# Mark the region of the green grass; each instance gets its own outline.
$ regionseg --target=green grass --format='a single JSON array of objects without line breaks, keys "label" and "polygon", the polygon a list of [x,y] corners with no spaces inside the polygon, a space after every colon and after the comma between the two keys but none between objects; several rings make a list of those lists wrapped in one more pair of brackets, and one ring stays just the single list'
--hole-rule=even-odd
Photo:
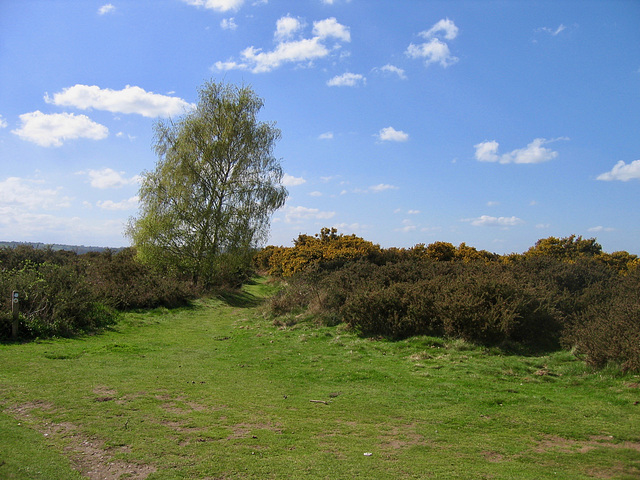
[{"label": "green grass", "polygon": [[100,335],[0,346],[0,479],[70,479],[86,477],[98,479],[266,479],[270,478],[369,479],[581,479],[598,478],[631,479],[640,477],[640,378],[611,371],[593,372],[567,351],[541,357],[508,355],[460,342],[424,337],[395,342],[359,338],[341,327],[321,327],[302,315],[294,326],[278,327],[262,315],[258,300],[274,288],[261,282],[246,287],[243,294],[202,301],[190,308],[126,314],[115,328]]}]

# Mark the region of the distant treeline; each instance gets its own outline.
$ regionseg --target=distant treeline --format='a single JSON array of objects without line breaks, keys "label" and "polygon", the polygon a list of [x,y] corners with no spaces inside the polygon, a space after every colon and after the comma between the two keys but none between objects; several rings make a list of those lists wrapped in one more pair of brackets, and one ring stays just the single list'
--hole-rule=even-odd
[{"label": "distant treeline", "polygon": [[122,250],[127,247],[120,247],[116,248],[92,246],[57,244],[49,244],[38,242],[17,242],[13,241],[9,242],[5,241],[0,241],[0,248],[31,247],[37,249],[50,249],[54,251],[58,251],[61,250],[74,252],[78,254],[82,254],[92,252],[101,252],[108,250],[115,252]]},{"label": "distant treeline", "polygon": [[300,235],[293,247],[267,247],[255,256],[255,267],[283,279],[283,289],[271,301],[270,308],[276,324],[287,325],[308,314],[316,321],[331,324],[343,323],[363,335],[396,339],[419,335],[454,337],[481,344],[519,350],[538,350],[571,349],[596,368],[612,363],[628,371],[640,371],[640,261],[637,256],[624,252],[605,253],[595,239],[585,239],[576,236],[541,239],[524,254],[498,255],[462,244],[457,247],[445,242],[417,245],[409,249],[384,249],[355,235],[339,235],[335,229],[323,229],[318,236]]}]

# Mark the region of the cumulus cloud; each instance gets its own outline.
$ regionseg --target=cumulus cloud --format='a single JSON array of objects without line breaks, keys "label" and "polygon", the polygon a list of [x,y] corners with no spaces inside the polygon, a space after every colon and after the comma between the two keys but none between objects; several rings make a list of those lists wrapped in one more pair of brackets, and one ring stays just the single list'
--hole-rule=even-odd
[{"label": "cumulus cloud", "polygon": [[449,47],[443,40],[452,40],[456,38],[458,34],[458,27],[449,18],[440,20],[429,29],[418,34],[425,39],[425,42],[418,44],[411,43],[405,53],[410,57],[416,59],[423,59],[427,67],[433,63],[438,63],[445,68],[455,64],[459,59],[451,54]]},{"label": "cumulus cloud", "polygon": [[348,72],[341,75],[334,77],[327,82],[327,86],[346,86],[353,87],[358,86],[366,83],[366,79],[363,75],[351,73]]},{"label": "cumulus cloud", "polygon": [[109,3],[104,5],[99,8],[98,13],[99,15],[103,15],[114,12],[116,7],[113,5]]},{"label": "cumulus cloud", "polygon": [[390,64],[386,64],[378,69],[376,69],[384,73],[397,75],[399,78],[404,80],[408,78],[407,77],[404,70],[396,66]]},{"label": "cumulus cloud", "polygon": [[276,21],[276,31],[274,35],[276,39],[281,40],[285,40],[290,38],[303,27],[302,23],[299,19],[289,16],[285,16]]},{"label": "cumulus cloud", "polygon": [[5,128],[9,125],[8,124],[4,118],[0,114],[0,128]]},{"label": "cumulus cloud", "polygon": [[303,184],[307,182],[304,178],[300,177],[295,177],[285,173],[282,180],[282,185],[287,186],[285,187],[298,186]]},{"label": "cumulus cloud", "polygon": [[26,113],[19,116],[21,123],[20,128],[11,131],[13,134],[17,135],[23,139],[45,147],[58,147],[63,145],[64,141],[79,138],[86,138],[96,140],[105,139],[108,135],[108,131],[107,127],[94,122],[84,115],[77,115],[68,113],[56,114],[45,114],[39,111]]},{"label": "cumulus cloud", "polygon": [[336,212],[328,211],[321,211],[316,208],[311,208],[300,206],[288,207],[285,214],[285,221],[288,223],[293,223],[305,220],[313,219],[320,220],[320,219],[325,220],[334,217]]},{"label": "cumulus cloud", "polygon": [[596,180],[607,181],[617,180],[619,181],[640,180],[640,160],[636,160],[628,164],[623,161],[617,162],[615,166],[608,172],[603,173],[598,176]]},{"label": "cumulus cloud", "polygon": [[193,6],[202,7],[222,12],[233,10],[237,10],[244,4],[244,0],[182,0],[183,2]]},{"label": "cumulus cloud", "polygon": [[214,64],[213,68],[218,71],[235,70],[246,70],[255,73],[262,73],[269,72],[285,64],[290,63],[301,65],[307,65],[314,61],[329,56],[332,50],[341,48],[340,42],[350,42],[349,28],[337,22],[336,18],[330,18],[313,23],[312,38],[291,38],[304,27],[300,21],[289,16],[284,16],[276,22],[276,31],[274,35],[278,43],[273,50],[267,51],[251,46],[240,52],[240,60],[230,59],[224,62],[219,61]]},{"label": "cumulus cloud", "polygon": [[512,163],[521,164],[530,164],[546,162],[557,157],[558,152],[542,146],[556,140],[547,140],[543,138],[536,138],[524,148],[514,150],[508,153],[498,155],[499,142],[495,141],[485,141],[473,146],[476,150],[475,157],[478,161],[487,162],[498,162],[504,164]]},{"label": "cumulus cloud", "polygon": [[222,29],[227,30],[236,30],[237,28],[237,23],[236,25],[235,20],[232,16],[231,18],[221,20],[220,25]]},{"label": "cumulus cloud", "polygon": [[337,22],[336,18],[332,17],[324,20],[313,22],[313,34],[322,39],[335,38],[344,42],[350,42],[351,38],[349,28]]},{"label": "cumulus cloud", "polygon": [[334,136],[333,132],[327,132],[320,134],[318,138],[321,140],[329,140],[334,138]]},{"label": "cumulus cloud", "polygon": [[25,208],[30,210],[37,209],[47,209],[47,210],[70,207],[71,198],[66,196],[61,195],[62,188],[49,188],[43,187],[44,181],[40,180],[30,180],[17,177],[10,177],[0,182],[0,208],[7,209],[15,207]]},{"label": "cumulus cloud", "polygon": [[387,141],[404,142],[409,139],[409,135],[405,132],[396,130],[392,127],[387,127],[380,130],[378,134],[379,141]]},{"label": "cumulus cloud", "polygon": [[504,227],[508,227],[520,225],[525,222],[521,219],[515,216],[509,217],[496,217],[487,215],[483,215],[477,218],[465,220],[470,222],[474,226]]},{"label": "cumulus cloud", "polygon": [[110,168],[105,168],[98,170],[91,170],[78,172],[78,174],[87,175],[90,181],[90,185],[95,188],[101,189],[116,188],[120,188],[129,185],[139,184],[141,179],[138,175],[128,178],[123,174],[126,172],[118,172]]},{"label": "cumulus cloud", "polygon": [[139,201],[139,196],[134,196],[119,202],[115,202],[111,200],[102,201],[98,201],[97,204],[98,207],[104,210],[115,211],[119,211],[132,210],[137,209]]},{"label": "cumulus cloud", "polygon": [[419,35],[427,39],[433,38],[438,36],[441,32],[444,33],[444,38],[448,40],[452,40],[456,38],[459,30],[457,26],[450,19],[446,18],[447,19],[442,19],[435,24],[427,31],[421,32]]},{"label": "cumulus cloud", "polygon": [[91,109],[105,110],[113,113],[138,114],[148,117],[169,116],[181,114],[195,106],[180,98],[168,96],[146,91],[140,87],[127,85],[123,90],[103,89],[97,86],[91,86],[78,84],[74,86],[66,88],[50,97],[47,93],[44,100],[48,103],[60,106],[68,106],[84,110]]}]

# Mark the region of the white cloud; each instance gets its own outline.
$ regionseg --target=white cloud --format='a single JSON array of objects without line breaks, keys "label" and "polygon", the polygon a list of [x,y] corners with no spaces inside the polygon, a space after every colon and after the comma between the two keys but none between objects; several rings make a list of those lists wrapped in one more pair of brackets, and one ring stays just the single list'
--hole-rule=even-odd
[{"label": "white cloud", "polygon": [[549,34],[553,36],[556,36],[567,28],[567,27],[562,24],[561,24],[555,29],[547,27],[541,27],[537,29],[536,28],[536,32],[544,32]]},{"label": "white cloud", "polygon": [[299,19],[294,18],[290,16],[285,16],[276,21],[276,31],[274,35],[276,39],[281,40],[285,40],[289,39],[297,32],[301,29],[303,25]]},{"label": "white cloud", "polygon": [[405,233],[409,233],[414,231],[417,230],[417,226],[411,224],[407,224],[407,225],[402,226],[404,227],[394,229],[394,231],[399,232]]},{"label": "white cloud", "polygon": [[407,77],[404,70],[400,68],[390,64],[388,64],[378,69],[384,73],[388,73],[395,74],[401,79],[407,79]]},{"label": "white cloud", "polygon": [[440,63],[441,66],[445,68],[454,64],[458,61],[457,57],[451,55],[448,45],[435,37],[428,42],[418,45],[410,44],[406,52],[411,58],[423,58],[426,66],[427,66],[433,63]]},{"label": "white cloud", "polygon": [[404,142],[409,139],[409,135],[405,132],[396,130],[392,127],[387,127],[380,130],[378,137],[381,141],[387,141]]},{"label": "white cloud", "polygon": [[115,202],[111,200],[101,201],[97,201],[97,206],[103,210],[116,211],[134,210],[134,209],[138,208],[139,200],[139,196],[134,196],[120,202]]},{"label": "white cloud", "polygon": [[615,229],[611,227],[596,226],[596,227],[589,228],[588,231],[593,233],[604,232],[610,232],[615,231]]},{"label": "white cloud", "polygon": [[349,27],[347,27],[337,22],[336,18],[332,17],[324,20],[313,22],[313,34],[321,39],[331,38],[335,38],[342,41],[347,42],[351,40]]},{"label": "white cloud", "polygon": [[0,207],[5,209],[17,207],[31,209],[56,209],[69,207],[71,201],[70,197],[60,195],[62,188],[43,188],[43,180],[31,180],[15,177],[10,177],[0,182]]},{"label": "white cloud", "polygon": [[8,124],[4,118],[0,114],[0,128],[5,128],[9,125]]},{"label": "white cloud", "polygon": [[104,168],[100,170],[89,170],[86,172],[78,172],[78,174],[85,174],[89,177],[91,186],[98,189],[119,188],[128,185],[140,184],[141,177],[137,175],[130,178],[126,178],[123,172],[118,172],[110,168]]},{"label": "white cloud", "polygon": [[421,213],[420,210],[408,210],[407,214],[412,215],[420,214]]},{"label": "white cloud", "polygon": [[346,86],[353,87],[357,86],[361,84],[366,84],[366,78],[362,75],[348,72],[341,75],[334,77],[327,82],[327,86]]},{"label": "white cloud", "polygon": [[298,186],[303,184],[307,182],[306,181],[305,179],[301,177],[295,177],[285,173],[282,180],[282,185],[289,187],[294,186]]},{"label": "white cloud", "polygon": [[521,164],[531,164],[545,162],[553,159],[557,157],[558,153],[548,148],[542,146],[553,141],[542,138],[535,139],[525,147],[520,149],[516,149],[509,153],[498,155],[498,151],[499,143],[495,141],[485,141],[473,146],[476,150],[475,157],[478,161],[487,162],[498,162],[504,164],[512,163]]},{"label": "white cloud", "polygon": [[444,32],[444,38],[448,40],[452,40],[456,38],[459,30],[457,26],[450,19],[446,18],[439,21],[432,27],[427,31],[421,32],[420,35],[427,39],[435,37],[441,32]]},{"label": "white cloud", "polygon": [[628,181],[634,179],[640,180],[640,160],[636,160],[628,164],[623,161],[618,161],[611,171],[600,174],[596,180],[607,181],[617,180],[622,181]]},{"label": "white cloud", "polygon": [[521,219],[515,216],[509,217],[496,217],[485,215],[483,215],[477,218],[464,220],[466,221],[470,221],[473,226],[508,227],[519,225],[525,222]]},{"label": "white cloud", "polygon": [[220,25],[222,29],[227,30],[236,30],[237,28],[237,23],[236,25],[235,20],[232,16],[231,18],[221,20]]},{"label": "white cloud", "polygon": [[193,6],[202,7],[222,12],[239,9],[243,4],[245,0],[182,0],[183,2]]},{"label": "white cloud", "polygon": [[327,56],[330,53],[326,46],[321,43],[319,37],[288,42],[279,43],[274,51],[264,52],[254,47],[249,47],[242,51],[241,55],[246,63],[237,65],[242,69],[249,69],[254,73],[262,73],[269,72],[281,66],[285,63],[303,63]]},{"label": "white cloud", "polygon": [[123,90],[103,89],[97,86],[92,86],[77,84],[75,86],[66,88],[61,92],[54,94],[52,98],[45,94],[45,102],[61,106],[69,106],[85,110],[92,108],[117,113],[129,114],[134,113],[149,117],[180,115],[195,106],[180,98],[168,96],[146,91],[140,87],[127,85]]},{"label": "white cloud", "polygon": [[319,197],[323,196],[322,192],[318,191],[314,191],[309,193],[309,195],[313,197]]},{"label": "white cloud", "polygon": [[287,63],[293,63],[303,66],[308,65],[315,60],[328,56],[333,50],[341,47],[339,43],[330,44],[328,40],[333,39],[339,42],[350,42],[349,28],[338,23],[334,17],[313,23],[313,37],[290,40],[291,36],[302,28],[301,22],[289,16],[277,20],[275,36],[279,42],[273,50],[265,52],[260,48],[252,46],[246,48],[240,52],[241,61],[230,59],[225,62],[217,61],[212,68],[220,71],[233,70],[247,70],[253,73],[262,73],[269,72]]},{"label": "white cloud", "polygon": [[23,139],[45,147],[53,146],[58,147],[63,145],[63,141],[80,138],[86,138],[96,140],[105,139],[108,135],[108,131],[107,127],[94,122],[84,115],[77,115],[68,113],[56,114],[45,114],[39,111],[28,113],[20,115],[21,127],[11,131]]},{"label": "white cloud", "polygon": [[487,206],[496,206],[500,205],[500,202],[496,201],[488,201],[487,204]]},{"label": "white cloud", "polygon": [[369,191],[373,192],[374,193],[379,193],[388,190],[394,190],[399,188],[395,186],[387,184],[380,184],[369,187]]},{"label": "white cloud", "polygon": [[322,219],[324,220],[329,219],[335,216],[335,212],[325,211],[321,211],[315,208],[309,208],[301,206],[295,207],[287,207],[285,215],[285,221],[288,223],[293,223],[298,222],[303,220],[316,219]]},{"label": "white cloud", "polygon": [[334,138],[334,136],[333,132],[327,132],[320,134],[318,138],[321,140],[329,140]]},{"label": "white cloud", "polygon": [[99,15],[103,15],[114,12],[116,8],[114,5],[109,3],[104,5],[99,8],[98,13]]},{"label": "white cloud", "polygon": [[458,33],[458,27],[450,19],[443,19],[432,26],[429,30],[421,32],[420,35],[428,41],[418,45],[411,43],[407,49],[406,53],[409,57],[419,59],[424,59],[426,67],[433,63],[438,63],[445,68],[455,64],[459,59],[451,54],[448,44],[438,37],[442,37],[446,40],[452,40],[456,38]]}]

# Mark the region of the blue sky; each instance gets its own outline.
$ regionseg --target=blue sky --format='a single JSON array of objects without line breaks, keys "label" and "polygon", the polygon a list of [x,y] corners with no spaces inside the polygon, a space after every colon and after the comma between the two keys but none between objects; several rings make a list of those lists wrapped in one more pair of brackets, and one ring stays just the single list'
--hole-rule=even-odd
[{"label": "blue sky", "polygon": [[273,216],[270,244],[290,246],[299,233],[314,234],[327,225],[390,248],[440,241],[466,244],[498,253],[523,252],[541,238],[574,234],[597,238],[606,251],[640,252],[640,1],[527,1],[201,0],[110,1],[0,1],[0,239],[119,247],[129,244],[122,232],[127,219],[137,214],[138,175],[154,168],[153,125],[159,118],[178,117],[197,100],[197,88],[208,80],[250,85],[266,103],[260,119],[276,122],[283,134],[274,154],[282,160],[289,197],[285,206]]}]

